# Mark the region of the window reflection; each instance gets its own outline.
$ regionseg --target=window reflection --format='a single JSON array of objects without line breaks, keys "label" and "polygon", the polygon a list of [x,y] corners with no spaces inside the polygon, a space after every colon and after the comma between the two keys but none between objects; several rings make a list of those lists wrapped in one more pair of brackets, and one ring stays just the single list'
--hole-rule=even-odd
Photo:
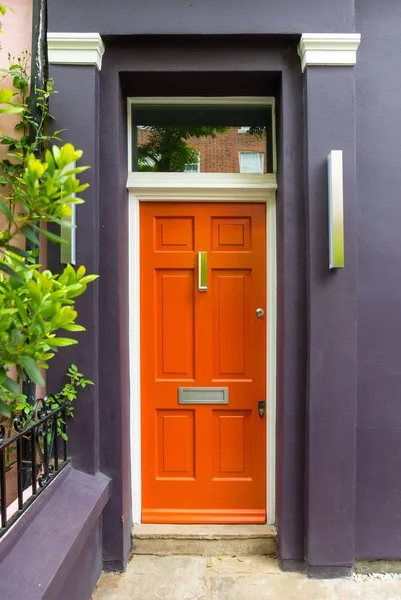
[{"label": "window reflection", "polygon": [[266,173],[266,161],[264,160],[266,151],[266,129],[261,127],[256,128],[248,127],[172,127],[162,127],[140,126],[137,133],[138,147],[138,171],[159,172],[250,173]]},{"label": "window reflection", "polygon": [[[208,107],[152,106],[148,107],[133,106],[134,132],[133,169],[137,171],[158,172],[224,173],[265,173],[272,172],[272,140],[271,111],[270,107],[238,107],[234,109],[226,107]],[[239,125],[245,121],[249,125]]]}]

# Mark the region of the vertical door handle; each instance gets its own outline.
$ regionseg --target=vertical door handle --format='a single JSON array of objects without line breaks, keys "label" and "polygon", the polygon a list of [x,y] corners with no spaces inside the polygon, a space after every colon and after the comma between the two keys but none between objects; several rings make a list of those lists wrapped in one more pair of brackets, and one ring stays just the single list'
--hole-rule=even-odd
[{"label": "vertical door handle", "polygon": [[259,400],[258,403],[258,411],[260,418],[263,418],[265,411],[265,401],[263,400]]},{"label": "vertical door handle", "polygon": [[198,254],[198,291],[207,291],[207,252],[201,250]]}]

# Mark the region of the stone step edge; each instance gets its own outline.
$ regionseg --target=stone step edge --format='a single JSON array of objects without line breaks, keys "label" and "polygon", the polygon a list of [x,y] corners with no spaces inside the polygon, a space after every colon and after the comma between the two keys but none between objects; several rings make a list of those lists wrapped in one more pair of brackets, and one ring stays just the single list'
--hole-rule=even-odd
[{"label": "stone step edge", "polygon": [[[277,539],[277,529],[273,526],[254,526],[262,529],[245,531],[240,529],[241,526],[234,525],[228,526],[231,531],[224,532],[224,530],[220,530],[215,532],[208,532],[203,525],[201,531],[196,532],[195,528],[200,528],[196,525],[193,526],[183,525],[181,533],[179,530],[181,526],[177,525],[173,531],[163,531],[162,526],[158,532],[157,525],[154,526],[155,530],[153,531],[146,526],[140,525],[133,526],[132,535],[133,539],[151,539],[194,540],[208,541],[229,540],[273,539]],[[194,528],[193,533],[187,530],[192,527]],[[234,530],[238,527],[237,531]],[[212,524],[210,527],[214,527]]]}]

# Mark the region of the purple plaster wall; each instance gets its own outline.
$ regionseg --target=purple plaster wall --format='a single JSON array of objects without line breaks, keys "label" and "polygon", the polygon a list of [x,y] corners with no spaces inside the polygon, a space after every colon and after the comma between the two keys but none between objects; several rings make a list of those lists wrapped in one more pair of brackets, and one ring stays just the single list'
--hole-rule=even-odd
[{"label": "purple plaster wall", "polygon": [[[350,568],[355,560],[355,533],[356,437],[357,340],[356,282],[357,278],[356,242],[355,97],[354,69],[347,67],[308,67],[305,77],[305,167],[307,230],[308,344],[307,390],[308,403],[307,416],[307,564],[317,573],[328,566]],[[345,234],[345,268],[334,271],[328,269],[327,157],[331,150],[343,150],[344,212]]]},{"label": "purple plaster wall", "polygon": [[[85,196],[86,203],[77,207],[77,266],[84,264],[88,273],[99,273],[98,210],[98,74],[95,68],[88,66],[78,69],[68,66],[52,66],[49,75],[55,79],[55,89],[59,92],[51,97],[51,110],[55,118],[51,126],[55,129],[65,129],[61,135],[64,141],[73,143],[75,147],[84,151],[84,156],[80,164],[91,165],[90,169],[81,175],[80,180],[91,185]],[[72,363],[76,364],[85,377],[95,382],[95,386],[87,386],[84,390],[80,390],[74,420],[69,423],[69,453],[76,468],[92,474],[99,470],[99,425],[98,330],[98,300],[99,282],[95,281],[89,285],[85,294],[77,299],[77,306],[79,315],[78,322],[86,328],[86,332],[77,335],[80,344],[64,349],[53,363],[47,374],[47,390],[52,393],[62,389],[67,368]],[[49,243],[48,261],[50,268],[56,271],[63,267],[60,263],[60,246]]]},{"label": "purple plaster wall", "polygon": [[232,34],[295,34],[305,32],[333,32],[337,33],[354,31],[354,0],[274,0],[254,0],[250,3],[230,0],[148,0],[114,0],[114,2],[93,2],[93,9],[89,8],[88,3],[81,0],[70,0],[67,6],[63,0],[52,0],[50,4],[49,31],[96,32],[107,35],[185,35],[192,34],[209,35]]},{"label": "purple plaster wall", "polygon": [[358,454],[356,532],[356,553],[358,558],[401,558],[401,329],[401,170],[400,166],[401,144],[401,88],[399,75],[401,59],[401,3],[397,0],[386,0],[378,3],[373,0],[360,0],[357,5],[357,29],[363,34],[356,67],[357,129],[357,173],[359,216],[358,316]]},{"label": "purple plaster wall", "polygon": [[94,589],[101,575],[102,569],[101,530],[101,522],[100,519],[88,538],[82,550],[77,556],[74,564],[67,578],[64,583],[61,591],[55,599],[50,596],[48,600],[88,600],[91,596]]},{"label": "purple plaster wall", "polygon": [[[70,360],[76,362],[84,375],[95,382],[95,386],[88,386],[80,396],[75,418],[69,425],[69,451],[74,467],[90,473],[100,470],[113,480],[112,492],[103,517],[103,559],[108,569],[117,570],[125,569],[131,546],[131,508],[130,483],[128,345],[128,275],[126,174],[125,146],[120,135],[119,123],[110,122],[113,133],[104,132],[105,139],[111,134],[113,154],[103,172],[107,179],[112,172],[113,161],[122,166],[120,177],[113,179],[113,187],[100,215],[100,186],[105,183],[100,173],[99,148],[99,130],[100,75],[95,67],[56,65],[51,70],[58,93],[52,97],[51,110],[55,118],[53,125],[55,129],[66,129],[62,136],[84,152],[82,163],[90,165],[91,169],[83,174],[82,179],[91,185],[82,195],[86,203],[77,207],[77,265],[84,264],[89,271],[100,274],[100,279],[89,286],[87,292],[77,300],[79,320],[88,330],[80,338],[80,344],[58,358],[49,374],[48,383],[49,389],[59,389],[59,383]],[[58,247],[49,252],[52,267],[57,268]],[[113,232],[109,243],[106,236],[109,230]],[[110,250],[114,243],[117,247],[116,255]],[[113,89],[118,93],[118,83]]]},{"label": "purple plaster wall", "polygon": [[[392,558],[401,556],[401,479],[398,466],[401,458],[401,412],[399,408],[401,369],[400,315],[401,213],[399,165],[401,89],[399,85],[401,10],[400,0],[358,0],[355,23],[354,0],[251,0],[250,5],[239,1],[195,0],[160,0],[102,3],[55,0],[50,3],[49,27],[50,31],[95,31],[105,35],[106,51],[100,77],[87,67],[55,67],[56,88],[64,93],[52,100],[61,126],[68,126],[72,140],[85,149],[88,162],[98,166],[80,218],[79,256],[102,274],[100,281],[82,303],[83,319],[90,329],[78,351],[87,376],[97,378],[97,388],[87,392],[88,401],[71,429],[71,446],[77,465],[90,472],[101,467],[113,480],[112,496],[104,516],[104,555],[111,567],[124,564],[129,548],[130,502],[127,276],[126,95],[235,94],[276,94],[278,99],[279,147],[278,258],[278,452],[277,487],[280,554],[283,562],[303,560],[305,539],[309,534],[307,553],[317,566],[326,563],[350,564],[353,556],[353,495],[355,491],[355,442],[357,438],[356,558]],[[346,164],[353,166],[352,143],[355,124],[348,111],[353,102],[352,68],[330,68],[329,81],[313,66],[306,82],[309,106],[303,101],[301,72],[295,48],[300,32],[353,32],[363,33],[356,69],[356,149],[358,226],[356,230],[354,192],[351,206],[346,203],[346,267],[342,273],[327,273],[327,245],[325,157],[335,144],[344,149]],[[308,111],[305,127],[308,164],[303,179],[303,107]],[[355,317],[358,315],[358,355],[355,363]],[[358,263],[354,262],[356,235],[358,239]],[[305,447],[308,469],[305,487]],[[357,275],[357,311],[354,303]],[[308,121],[311,107],[315,121]],[[330,549],[322,547],[328,537]],[[307,416],[308,438],[304,435]],[[355,413],[356,383],[358,405]]]}]

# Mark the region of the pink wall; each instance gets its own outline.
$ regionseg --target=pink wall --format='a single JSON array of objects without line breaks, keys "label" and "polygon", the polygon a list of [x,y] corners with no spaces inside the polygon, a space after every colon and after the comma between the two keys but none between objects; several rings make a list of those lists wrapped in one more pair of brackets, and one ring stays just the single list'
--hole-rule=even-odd
[{"label": "pink wall", "polygon": [[5,67],[8,62],[7,55],[9,51],[13,55],[17,55],[22,50],[26,48],[31,50],[31,34],[32,12],[32,0],[5,0],[4,4],[9,7],[5,16],[1,17],[2,29],[4,33],[1,37],[1,43],[2,49],[0,55],[0,63],[1,67]]},{"label": "pink wall", "polygon": [[[18,57],[23,50],[27,49],[31,51],[32,10],[32,0],[8,0],[3,3],[8,7],[5,15],[0,18],[2,32],[4,33],[0,35],[0,42],[1,46],[0,55],[0,68],[7,68],[9,64],[8,54],[10,53],[12,57]],[[18,120],[18,116],[7,115],[0,118],[0,129],[5,133],[12,134],[14,125]],[[0,84],[0,87],[10,87],[10,82],[6,80]]]}]

